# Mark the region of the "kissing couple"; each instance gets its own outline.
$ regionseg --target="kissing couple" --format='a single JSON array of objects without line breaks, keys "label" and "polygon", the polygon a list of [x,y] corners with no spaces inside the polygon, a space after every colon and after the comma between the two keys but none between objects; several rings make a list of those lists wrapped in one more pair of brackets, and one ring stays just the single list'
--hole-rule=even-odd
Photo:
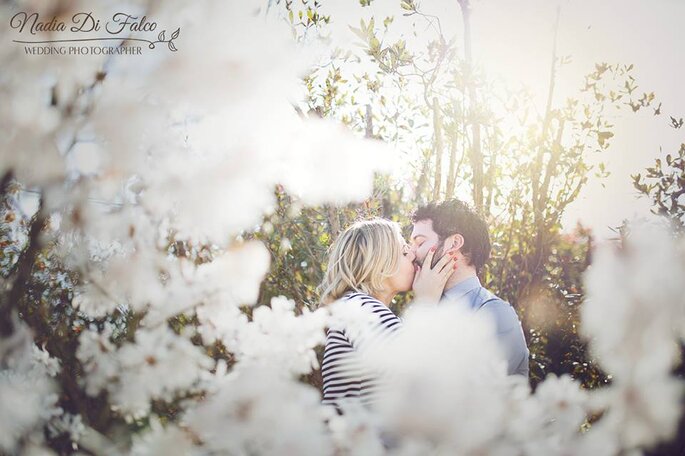
[{"label": "kissing couple", "polygon": [[[383,219],[373,219],[356,222],[341,233],[331,247],[327,268],[320,290],[322,305],[328,305],[337,302],[341,305],[359,307],[368,312],[377,335],[389,335],[400,329],[403,322],[388,307],[398,293],[414,291],[416,302],[428,302],[449,306],[465,306],[467,310],[483,314],[494,322],[497,342],[506,358],[508,375],[529,376],[529,353],[520,320],[512,306],[482,286],[478,274],[489,259],[491,247],[487,224],[484,219],[465,203],[457,199],[419,206],[412,215],[413,226],[409,243],[403,238],[399,224]],[[381,383],[375,374],[362,367],[360,346],[373,341],[342,325],[328,328],[321,369],[323,381],[323,404],[332,405],[340,412],[340,403],[354,401],[369,406],[377,399]]]}]

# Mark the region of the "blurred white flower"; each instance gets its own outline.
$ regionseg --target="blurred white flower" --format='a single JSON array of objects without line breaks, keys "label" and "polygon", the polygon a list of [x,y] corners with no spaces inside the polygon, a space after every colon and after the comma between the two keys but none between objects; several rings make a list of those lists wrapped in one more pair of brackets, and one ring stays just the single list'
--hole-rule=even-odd
[{"label": "blurred white flower", "polygon": [[580,383],[575,381],[568,375],[558,377],[554,375],[548,375],[544,382],[538,385],[534,398],[544,410],[545,426],[549,431],[564,437],[571,433],[577,433],[586,416],[589,405],[589,397],[587,392],[581,388]]},{"label": "blurred white flower", "polygon": [[118,304],[112,297],[108,296],[95,286],[91,284],[87,284],[74,289],[74,296],[71,302],[72,306],[78,309],[85,314],[94,318],[99,318],[103,317],[116,309]]},{"label": "blurred white flower", "polygon": [[61,369],[60,364],[60,360],[57,358],[51,357],[45,348],[40,348],[33,344],[32,345],[33,362],[38,366],[40,366],[41,373],[44,373],[51,377],[55,377],[59,373]]},{"label": "blurred white flower", "polygon": [[303,454],[327,455],[334,451],[322,421],[323,412],[318,391],[284,376],[277,370],[255,365],[239,369],[218,382],[218,391],[196,407],[188,411],[183,421],[203,443],[201,448],[205,453],[226,454],[298,455]]},{"label": "blurred white flower", "polygon": [[79,380],[85,387],[86,393],[91,396],[97,395],[112,379],[116,378],[119,367],[114,356],[116,347],[111,341],[113,329],[111,325],[106,325],[102,332],[90,330],[84,330],[79,337],[79,345],[76,355],[82,364],[85,376]]},{"label": "blurred white flower", "polygon": [[341,205],[356,201],[360,201],[372,193],[374,172],[389,172],[393,159],[388,146],[380,141],[356,138],[342,126],[328,120],[310,119],[292,131],[291,140],[282,159],[282,168],[278,170],[278,182],[284,185],[288,190],[301,198],[302,202],[308,205],[316,205],[324,203],[333,203]]},{"label": "blurred white flower", "polygon": [[186,431],[173,424],[162,425],[157,417],[150,418],[150,428],[139,435],[134,436],[131,454],[139,456],[158,455],[186,455],[193,454],[194,444]]},{"label": "blurred white flower", "polygon": [[105,387],[109,392],[113,406],[125,416],[143,416],[148,412],[151,399],[172,400],[175,394],[180,393],[194,386],[202,376],[201,372],[209,369],[215,364],[201,350],[184,337],[176,334],[164,325],[151,329],[139,329],[135,334],[135,341],[125,343],[117,349],[108,338],[108,330],[101,335],[87,330],[80,337],[80,345],[77,354],[88,374],[86,378],[86,391],[91,395],[95,395]]},{"label": "blurred white flower", "polygon": [[205,355],[203,351],[184,337],[177,335],[164,325],[150,330],[142,328],[136,332],[135,342],[125,344],[116,351],[116,360],[118,367],[118,381],[114,384],[110,383],[108,386],[114,406],[125,415],[140,416],[148,412],[151,399],[171,400],[176,393],[181,393],[193,386],[200,379],[200,371],[209,369],[214,365],[213,361]]},{"label": "blurred white flower", "polygon": [[675,248],[672,236],[665,227],[657,225],[639,225],[635,224],[623,250],[618,251],[607,248],[598,251],[593,264],[585,276],[588,298],[581,310],[582,332],[591,339],[591,349],[598,357],[603,366],[616,377],[627,377],[639,370],[652,371],[665,371],[670,369],[679,352],[673,338],[684,324],[685,296],[682,292],[682,281],[685,276],[685,257],[680,248]]},{"label": "blurred white flower", "polygon": [[65,161],[68,172],[76,176],[90,176],[95,175],[103,169],[102,156],[103,154],[101,146],[94,142],[90,141],[88,142],[82,141],[75,144]]},{"label": "blurred white flower", "polygon": [[[90,136],[101,144],[101,172],[98,176],[98,185],[102,185],[107,181],[113,181],[122,184],[125,179],[154,165],[156,161],[184,146],[183,130],[175,123],[179,122],[165,105],[150,98],[145,89],[146,64],[135,63],[122,59],[108,69],[107,78],[102,82],[101,93],[91,115],[87,131]],[[120,71],[119,66],[132,64],[131,75]],[[121,123],[122,119],[126,119],[126,131],[122,132]]]},{"label": "blurred white flower", "polygon": [[48,424],[48,430],[51,436],[54,437],[64,433],[68,434],[72,442],[78,442],[81,437],[84,433],[86,429],[82,419],[81,415],[76,415],[69,413],[65,413],[51,420]]},{"label": "blurred white flower", "polygon": [[257,364],[269,366],[285,375],[290,374],[294,376],[308,374],[314,368],[318,368],[318,364],[315,347],[325,342],[325,334],[324,329],[327,322],[327,313],[322,308],[312,312],[307,309],[303,309],[301,315],[295,315],[295,302],[284,297],[280,296],[272,298],[270,306],[259,306],[253,310],[252,321],[248,324],[243,326],[236,354],[237,359],[242,362],[237,366],[248,364]]},{"label": "blurred white flower", "polygon": [[258,241],[249,241],[231,248],[214,260],[199,267],[197,271],[197,276],[194,278],[204,291],[212,295],[213,301],[232,306],[254,305],[259,295],[259,285],[269,271],[271,257],[264,244]]},{"label": "blurred white flower", "polygon": [[228,305],[203,305],[197,308],[197,316],[200,323],[198,331],[202,337],[203,343],[210,344],[219,339],[226,347],[233,348],[239,346],[241,339],[241,335],[244,331],[244,326],[248,325],[247,315],[236,306]]},{"label": "blurred white flower", "polygon": [[535,394],[517,406],[518,415],[515,420],[517,428],[513,434],[513,438],[518,441],[525,454],[533,456],[542,456],[550,454],[561,454],[573,442],[580,436],[580,429],[588,414],[590,400],[588,393],[581,388],[580,384],[567,375],[560,376],[548,375],[544,382],[538,385]]},{"label": "blurred white flower", "polygon": [[666,375],[660,377],[656,375],[650,380],[632,383],[625,383],[618,378],[613,386],[605,391],[599,391],[597,400],[606,407],[606,412],[600,421],[596,425],[598,431],[614,436],[620,448],[627,449],[636,449],[642,447],[648,447],[657,442],[668,440],[674,436],[682,410],[681,402],[685,389],[682,381]]},{"label": "blurred white flower", "polygon": [[168,55],[148,79],[156,82],[148,87],[156,97],[183,105],[198,106],[213,108],[229,105],[240,105],[241,101],[260,99],[266,108],[269,101],[293,94],[297,90],[298,78],[307,68],[304,53],[297,53],[286,23],[257,17],[258,9],[265,5],[252,1],[213,1],[198,3],[172,2],[158,14],[160,21],[166,20],[181,27],[181,36],[178,41],[179,52]]},{"label": "blurred white flower", "polygon": [[52,417],[61,414],[62,410],[56,406],[57,401],[56,386],[50,376],[58,367],[57,362],[35,347],[31,332],[24,324],[14,319],[14,332],[11,337],[0,340],[0,410],[0,452],[12,453],[20,439],[26,436]]},{"label": "blurred white flower", "polygon": [[360,403],[356,402],[344,404],[344,414],[340,415],[332,409],[328,422],[328,427],[331,433],[331,437],[336,449],[344,454],[353,455],[357,454],[372,455],[381,455],[386,454],[381,436],[382,424],[377,414],[373,413]]},{"label": "blurred white flower", "polygon": [[663,225],[649,224],[634,224],[622,250],[606,248],[597,253],[594,263],[585,276],[588,297],[582,309],[582,331],[590,340],[590,347],[601,363],[612,375],[612,386],[593,395],[596,408],[606,410],[601,420],[594,426],[597,430],[613,436],[619,448],[632,449],[649,445],[672,436],[682,411],[683,382],[672,377],[671,370],[679,355],[678,346],[675,342],[685,324],[684,314],[685,296],[682,292],[682,285],[685,278],[685,254],[681,244],[675,242],[670,232]]},{"label": "blurred white flower", "polygon": [[[94,114],[91,134],[103,141],[103,148],[109,156],[103,159],[103,171],[94,182],[101,187],[108,178],[122,181],[132,173],[141,179],[141,203],[155,219],[170,216],[180,236],[225,245],[230,236],[259,223],[264,212],[274,204],[273,187],[280,183],[307,203],[359,201],[370,193],[374,171],[385,169],[390,162],[380,143],[358,139],[339,125],[329,121],[300,119],[291,103],[299,94],[300,77],[306,70],[310,59],[292,45],[286,25],[254,18],[256,3],[211,1],[200,4],[175,4],[173,16],[166,16],[172,7],[158,11],[160,21],[172,20],[181,27],[182,52],[165,54],[142,68],[119,59],[110,69]],[[120,134],[119,121],[127,118],[127,135]]]},{"label": "blurred white flower", "polygon": [[[205,343],[211,343],[219,338],[229,347],[234,347],[238,342],[239,334],[247,319],[238,308],[245,305],[250,306],[254,305],[258,298],[260,283],[268,272],[270,264],[270,254],[262,242],[250,241],[229,249],[222,255],[210,262],[201,265],[184,274],[185,284],[191,284],[195,292],[191,299],[197,303],[196,312],[200,324],[198,329]],[[177,302],[177,296],[170,295],[168,301]],[[187,302],[182,305],[188,306]]]},{"label": "blurred white flower", "polygon": [[565,450],[569,456],[583,456],[587,455],[600,456],[615,456],[620,453],[620,448],[618,440],[614,434],[603,429],[600,421],[589,430],[567,445]]},{"label": "blurred white flower", "polygon": [[506,363],[496,341],[493,323],[479,315],[464,311],[452,306],[426,307],[415,306],[406,313],[402,330],[390,341],[377,350],[370,349],[368,359],[370,365],[387,371],[391,382],[387,392],[378,404],[378,409],[389,431],[398,437],[440,442],[453,452],[463,454],[485,448],[499,433],[507,419],[507,398],[516,379],[506,377]]},{"label": "blurred white flower", "polygon": [[[11,168],[21,182],[30,186],[49,184],[65,178],[64,144],[68,144],[79,135],[81,112],[87,103],[84,98],[91,96],[88,89],[111,56],[88,54],[54,54],[32,55],[25,52],[25,45],[11,42],[25,37],[10,27],[10,18],[21,10],[30,13],[37,12],[42,20],[52,11],[58,21],[70,22],[73,14],[83,11],[91,12],[94,17],[110,17],[119,7],[113,2],[101,2],[97,4],[83,1],[59,1],[51,4],[47,12],[45,3],[28,1],[19,2],[3,13],[3,19],[0,24],[0,39],[4,44],[0,50],[0,59],[3,63],[3,71],[0,77],[0,92],[3,102],[0,107],[0,174]],[[38,32],[29,36],[36,41],[56,39],[55,32],[41,30],[38,26]],[[133,1],[128,3],[131,12],[142,11]],[[60,38],[75,37],[68,30],[60,33]]]}]

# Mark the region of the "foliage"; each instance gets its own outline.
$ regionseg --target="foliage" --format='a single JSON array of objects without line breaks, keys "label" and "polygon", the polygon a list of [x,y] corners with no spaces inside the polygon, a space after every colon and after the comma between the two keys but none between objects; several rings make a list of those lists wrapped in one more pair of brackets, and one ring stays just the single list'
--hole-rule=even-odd
[{"label": "foliage", "polygon": [[681,144],[676,156],[669,154],[665,157],[665,167],[660,159],[656,159],[653,167],[647,168],[644,177],[641,172],[633,175],[633,185],[640,194],[650,198],[654,206],[653,212],[669,219],[677,232],[682,233],[685,229],[685,144]]}]

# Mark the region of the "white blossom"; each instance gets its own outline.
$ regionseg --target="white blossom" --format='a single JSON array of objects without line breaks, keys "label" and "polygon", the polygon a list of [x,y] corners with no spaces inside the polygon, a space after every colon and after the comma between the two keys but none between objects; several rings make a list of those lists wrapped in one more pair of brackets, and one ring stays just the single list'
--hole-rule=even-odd
[{"label": "white blossom", "polygon": [[323,413],[319,393],[313,388],[283,376],[281,372],[262,366],[250,366],[238,370],[218,380],[216,393],[188,412],[183,421],[202,442],[202,449],[207,453],[276,455],[289,454],[314,454],[321,455],[332,454],[332,446],[322,421]]},{"label": "white blossom", "polygon": [[582,332],[592,338],[591,347],[602,363],[616,377],[631,376],[639,371],[668,370],[677,357],[677,347],[674,343],[674,337],[683,326],[685,301],[681,286],[685,271],[685,259],[680,248],[674,248],[670,233],[663,227],[656,225],[636,225],[625,246],[620,252],[607,248],[599,251],[586,276],[586,284],[589,296],[582,310]]},{"label": "white blossom", "polygon": [[56,405],[58,398],[56,386],[51,377],[58,367],[55,360],[34,346],[31,333],[25,325],[14,319],[14,333],[8,338],[0,340],[0,411],[0,451],[10,453],[14,451],[18,440],[38,429],[41,424],[62,412]]},{"label": "white blossom", "polygon": [[380,417],[359,404],[349,403],[344,406],[345,414],[341,416],[331,409],[328,419],[328,427],[331,433],[331,438],[337,450],[350,455],[359,454],[370,455],[385,455],[384,443],[381,437],[382,427]]},{"label": "white blossom", "polygon": [[516,438],[527,455],[561,454],[579,435],[581,426],[588,415],[590,398],[588,393],[581,388],[580,384],[567,375],[562,376],[548,375],[544,382],[539,384],[534,395],[520,405],[520,414],[515,421],[519,427]]},{"label": "white blossom", "polygon": [[40,370],[46,374],[51,377],[55,377],[61,370],[60,363],[59,359],[54,357],[50,356],[49,352],[44,347],[40,348],[33,344],[32,347],[33,362],[34,362],[36,366],[40,366]]},{"label": "white blossom", "polygon": [[673,241],[671,233],[661,225],[635,224],[622,250],[606,248],[597,253],[594,263],[586,275],[586,285],[589,296],[582,310],[582,330],[591,340],[591,350],[612,375],[612,387],[595,395],[596,407],[606,409],[605,416],[596,427],[608,433],[613,433],[620,448],[631,449],[650,444],[673,435],[682,409],[679,405],[683,394],[683,382],[671,377],[671,370],[678,357],[677,335],[682,334],[685,298],[682,292],[682,284],[685,277],[685,258],[682,247]]},{"label": "white blossom", "polygon": [[301,315],[295,315],[295,302],[281,296],[272,298],[270,307],[260,306],[254,309],[251,322],[243,326],[236,354],[237,359],[243,363],[252,364],[256,363],[266,365],[285,374],[301,375],[309,373],[313,368],[318,368],[315,347],[325,342],[325,329],[327,314],[322,308],[312,312],[307,309],[303,309]]},{"label": "white blossom", "polygon": [[108,296],[95,286],[90,284],[86,284],[75,289],[74,297],[71,302],[73,306],[91,317],[103,317],[116,309],[118,305],[117,301],[110,296]]},{"label": "white blossom", "polygon": [[370,350],[368,360],[371,365],[387,370],[391,383],[387,393],[378,406],[384,422],[397,436],[423,439],[434,442],[441,442],[454,452],[465,453],[484,447],[497,435],[507,419],[506,399],[516,379],[507,377],[505,361],[495,338],[493,323],[480,315],[469,313],[453,306],[426,307],[416,306],[406,313],[402,329],[396,337],[376,350]]},{"label": "white blossom", "polygon": [[150,329],[141,329],[135,332],[135,341],[125,343],[118,348],[113,345],[106,334],[97,334],[87,330],[81,335],[78,355],[87,373],[86,383],[87,393],[93,395],[105,388],[109,391],[113,406],[125,416],[143,416],[148,412],[151,399],[172,400],[175,394],[184,392],[199,382],[202,371],[210,368],[214,364],[201,350],[184,337],[177,335],[165,326],[160,326]]},{"label": "white blossom", "polygon": [[87,330],[83,331],[79,337],[79,345],[76,355],[82,364],[85,375],[81,380],[85,387],[86,393],[92,396],[96,395],[106,386],[108,382],[116,377],[118,370],[118,366],[114,358],[115,346],[111,340],[113,329],[110,325],[107,325],[102,332]]},{"label": "white blossom", "polygon": [[209,369],[213,364],[211,360],[205,356],[203,352],[184,337],[179,337],[166,327],[162,326],[151,330],[144,329],[137,331],[135,343],[125,343],[116,353],[116,360],[119,368],[117,385],[108,384],[114,405],[125,414],[138,416],[148,411],[151,399],[171,400],[174,394],[185,391],[198,381],[201,369]]},{"label": "white blossom", "polygon": [[194,444],[188,432],[173,424],[162,425],[157,417],[150,418],[150,428],[139,435],[134,436],[131,454],[140,456],[155,455],[186,455],[193,454]]},{"label": "white blossom", "polygon": [[655,375],[651,380],[632,383],[625,383],[617,379],[616,384],[605,392],[598,392],[598,401],[607,407],[605,414],[597,425],[598,431],[614,436],[618,447],[626,449],[635,449],[641,447],[646,447],[663,440],[668,440],[674,436],[682,410],[680,403],[683,396],[684,388],[682,381],[665,375],[659,376]]},{"label": "white blossom", "polygon": [[81,415],[76,415],[69,413],[64,413],[55,418],[48,423],[48,429],[51,436],[57,436],[63,433],[68,434],[72,442],[78,442],[81,437],[84,433],[86,429]]}]

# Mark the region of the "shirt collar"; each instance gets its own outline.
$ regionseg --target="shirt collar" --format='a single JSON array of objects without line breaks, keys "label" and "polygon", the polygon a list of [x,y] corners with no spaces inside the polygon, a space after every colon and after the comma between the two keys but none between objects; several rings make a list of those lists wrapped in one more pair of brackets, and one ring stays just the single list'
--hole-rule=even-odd
[{"label": "shirt collar", "polygon": [[454,300],[458,299],[462,297],[471,291],[479,288],[482,286],[478,277],[474,276],[459,282],[443,292],[443,296],[450,299]]}]

